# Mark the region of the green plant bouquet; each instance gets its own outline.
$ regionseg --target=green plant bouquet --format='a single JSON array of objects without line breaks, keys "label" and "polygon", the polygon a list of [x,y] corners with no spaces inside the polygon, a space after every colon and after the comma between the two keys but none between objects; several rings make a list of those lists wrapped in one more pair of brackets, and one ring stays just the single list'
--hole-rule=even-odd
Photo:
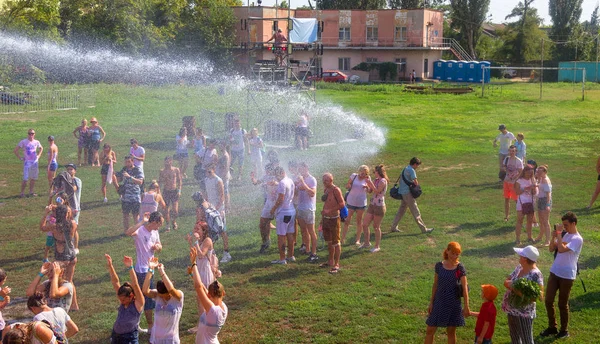
[{"label": "green plant bouquet", "polygon": [[523,308],[534,302],[540,296],[541,292],[539,284],[526,278],[519,278],[513,282],[512,286],[512,290],[509,296],[509,303],[512,307],[517,308]]}]

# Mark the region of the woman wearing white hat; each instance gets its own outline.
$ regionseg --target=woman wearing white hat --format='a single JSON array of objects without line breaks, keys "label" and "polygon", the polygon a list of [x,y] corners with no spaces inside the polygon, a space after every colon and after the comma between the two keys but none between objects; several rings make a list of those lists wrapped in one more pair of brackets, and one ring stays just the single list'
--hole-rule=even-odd
[{"label": "woman wearing white hat", "polygon": [[513,248],[515,252],[519,255],[519,264],[504,282],[504,286],[508,289],[504,295],[502,305],[502,310],[507,314],[508,318],[509,331],[512,343],[521,344],[534,344],[533,331],[533,320],[536,316],[536,302],[533,300],[525,306],[518,308],[511,304],[509,300],[511,293],[521,293],[513,288],[513,285],[518,279],[525,278],[539,284],[540,290],[540,299],[543,299],[543,276],[541,272],[537,267],[536,263],[539,256],[539,253],[536,247],[530,245],[523,248]]}]

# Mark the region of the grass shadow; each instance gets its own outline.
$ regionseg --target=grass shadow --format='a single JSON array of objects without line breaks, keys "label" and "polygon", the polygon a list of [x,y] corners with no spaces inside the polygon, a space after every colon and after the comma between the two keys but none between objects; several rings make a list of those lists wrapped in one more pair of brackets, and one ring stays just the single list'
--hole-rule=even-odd
[{"label": "grass shadow", "polygon": [[103,244],[115,241],[125,237],[125,236],[121,231],[121,233],[111,236],[97,237],[99,238],[82,240],[80,242],[80,246],[84,247],[89,246],[96,244]]},{"label": "grass shadow", "polygon": [[580,269],[587,269],[591,270],[596,269],[599,265],[600,267],[600,257],[596,256],[593,256],[582,262],[580,260]]},{"label": "grass shadow", "polygon": [[496,245],[479,248],[471,248],[463,251],[462,254],[465,255],[476,256],[490,258],[503,258],[514,255],[513,246],[514,248],[514,242],[508,242],[506,243],[501,243]]},{"label": "grass shadow", "polygon": [[[600,291],[596,291],[594,292],[588,292],[574,298],[571,298],[569,302],[571,312],[575,312],[580,311],[586,309],[600,309]],[[578,288],[577,284],[580,284],[581,282],[575,280],[574,288]]]},{"label": "grass shadow", "polygon": [[147,150],[166,151],[171,152],[173,153],[168,155],[172,156],[175,152],[175,141],[174,139],[172,140],[167,140],[152,142],[144,142],[143,146]]},{"label": "grass shadow", "polygon": [[503,188],[503,184],[498,182],[489,182],[489,183],[469,184],[461,184],[460,187],[473,188],[475,188],[477,192],[493,189],[498,190],[502,190]]},{"label": "grass shadow", "polygon": [[491,221],[486,221],[488,222],[472,223],[464,223],[454,227],[454,228],[448,231],[445,232],[449,234],[454,234],[467,230],[479,229],[483,227],[488,227],[492,226],[495,222]]},{"label": "grass shadow", "polygon": [[490,228],[483,230],[479,233],[474,235],[475,238],[480,238],[484,237],[493,236],[503,235],[507,233],[510,233],[515,231],[515,226],[505,225],[505,226],[494,228]]}]

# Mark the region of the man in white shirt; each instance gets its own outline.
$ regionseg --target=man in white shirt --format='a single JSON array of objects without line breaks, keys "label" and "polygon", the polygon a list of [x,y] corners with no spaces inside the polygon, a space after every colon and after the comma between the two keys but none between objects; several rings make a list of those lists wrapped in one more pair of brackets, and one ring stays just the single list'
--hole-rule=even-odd
[{"label": "man in white shirt", "polygon": [[[499,154],[499,170],[502,170],[504,160],[508,156],[509,148],[517,138],[510,132],[509,132],[504,124],[500,124],[498,128],[500,132],[493,142],[493,147],[496,148],[498,142],[500,143]],[[501,182],[503,181],[501,178]]]},{"label": "man in white shirt", "polygon": [[145,153],[145,149],[142,147],[138,145],[138,141],[137,140],[132,138],[130,141],[131,146],[130,149],[130,155],[132,156],[133,160],[134,166],[138,167],[142,173],[144,172],[143,165],[144,167]]},{"label": "man in white shirt", "polygon": [[[274,173],[279,183],[277,190],[278,197],[271,211],[271,217],[276,219],[276,231],[278,236],[279,260],[272,261],[273,264],[287,264],[287,262],[293,262],[296,260],[294,256],[294,233],[295,231],[294,226],[296,213],[293,202],[295,186],[293,181],[286,174],[282,167],[276,167]],[[287,240],[287,258],[285,252],[286,246],[286,238]]]},{"label": "man in white shirt", "polygon": [[[158,231],[163,224],[163,215],[157,211],[150,214],[144,214],[143,219],[136,224],[125,231],[125,235],[133,237],[135,241],[136,250],[135,271],[139,285],[143,285],[147,273],[149,268],[148,263],[150,259],[154,258],[154,254],[160,252],[162,248]],[[155,307],[155,300],[145,296],[144,313],[150,330],[152,328],[153,320],[153,310]],[[151,281],[150,288],[154,288],[153,281]]]},{"label": "man in white shirt", "polygon": [[[43,148],[40,142],[35,139],[35,129],[28,129],[28,138],[21,140],[14,150],[14,154],[22,161],[24,162],[23,173],[23,177],[20,196],[21,198],[25,196],[24,191],[29,179],[29,197],[37,196],[34,192],[34,186],[39,174],[38,161],[43,152]],[[23,152],[22,158],[19,153],[22,148]]]},{"label": "man in white shirt", "polygon": [[[545,305],[548,317],[548,328],[539,334],[544,337],[551,335],[555,335],[556,339],[569,337],[568,327],[569,319],[569,302],[570,292],[578,272],[577,264],[583,243],[583,239],[577,230],[577,216],[571,212],[567,212],[562,218],[562,226],[556,228],[554,232],[549,248],[549,252],[555,252],[555,259],[550,269],[550,275],[546,286]],[[556,315],[554,301],[557,291],[559,292],[558,302],[558,306],[560,314],[560,331],[557,330]],[[563,227],[566,233],[562,232]]]}]

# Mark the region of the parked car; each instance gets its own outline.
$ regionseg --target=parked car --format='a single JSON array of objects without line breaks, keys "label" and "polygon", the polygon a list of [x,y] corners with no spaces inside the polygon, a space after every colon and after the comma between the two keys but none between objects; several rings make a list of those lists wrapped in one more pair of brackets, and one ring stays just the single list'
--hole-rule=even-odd
[{"label": "parked car", "polygon": [[327,70],[323,71],[322,76],[314,75],[316,76],[312,76],[308,79],[316,81],[333,82],[341,82],[339,83],[347,82],[348,78],[348,76],[340,71],[338,70]]},{"label": "parked car", "polygon": [[516,70],[506,68],[508,69],[502,69],[502,75],[503,77],[508,79],[512,78],[517,77],[518,74]]}]

